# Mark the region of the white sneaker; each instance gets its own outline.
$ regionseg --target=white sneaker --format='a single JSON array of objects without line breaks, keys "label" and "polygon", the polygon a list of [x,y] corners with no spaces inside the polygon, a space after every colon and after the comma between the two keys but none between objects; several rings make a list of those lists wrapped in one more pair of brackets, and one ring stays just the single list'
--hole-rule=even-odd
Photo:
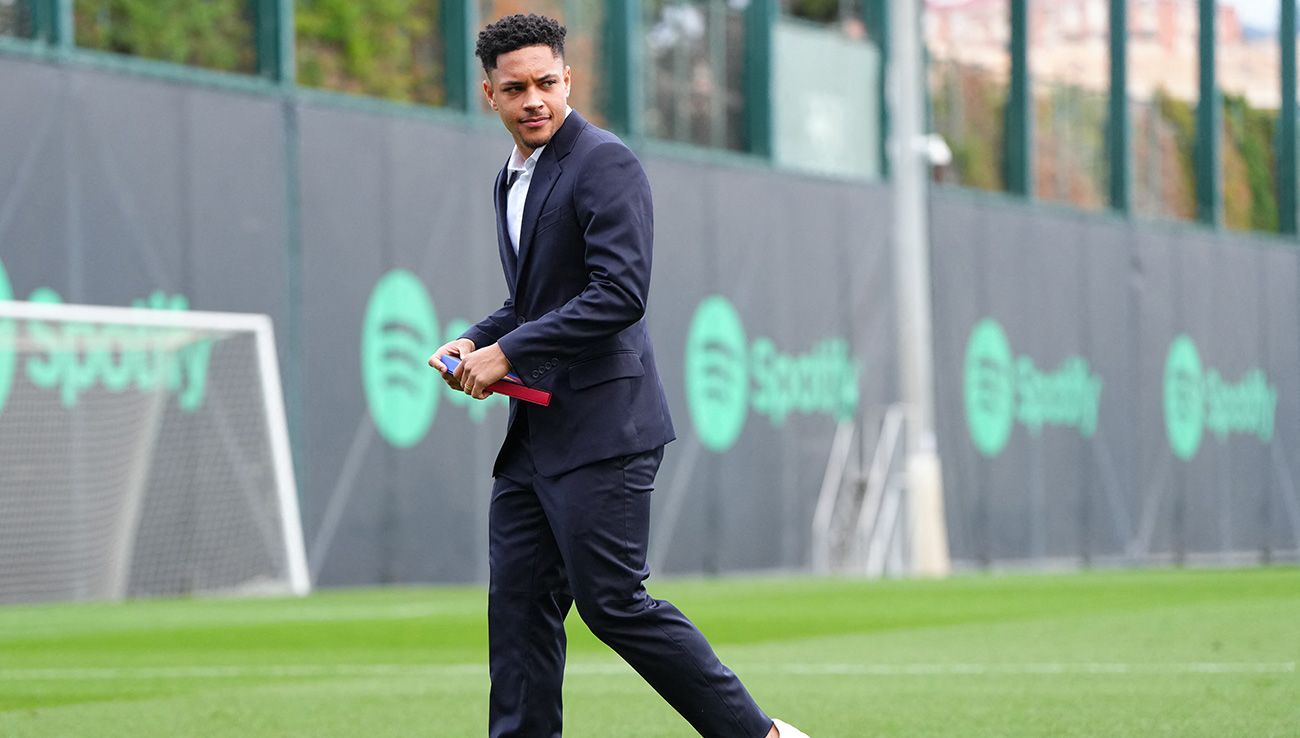
[{"label": "white sneaker", "polygon": [[807,734],[778,719],[772,720],[778,731],[780,738],[810,738]]}]

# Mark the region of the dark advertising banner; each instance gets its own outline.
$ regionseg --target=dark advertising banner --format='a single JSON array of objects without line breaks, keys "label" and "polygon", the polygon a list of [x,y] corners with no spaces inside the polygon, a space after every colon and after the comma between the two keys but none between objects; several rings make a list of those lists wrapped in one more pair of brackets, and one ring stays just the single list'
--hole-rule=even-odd
[{"label": "dark advertising banner", "polygon": [[[0,59],[0,97],[27,102],[0,107],[0,298],[266,313],[274,319],[289,406],[308,559],[319,584],[484,580],[490,467],[507,422],[505,399],[474,402],[447,389],[424,363],[431,350],[498,306],[507,294],[497,257],[490,184],[509,151],[510,139],[493,121],[442,121],[333,103],[225,92],[66,66]],[[1293,559],[1298,551],[1300,451],[1300,288],[1296,252],[1276,242],[1048,210],[942,190],[932,206],[937,411],[951,551],[964,566]],[[837,423],[863,419],[898,400],[889,190],[882,186],[801,177],[761,167],[646,155],[656,206],[655,270],[648,318],[679,439],[669,447],[654,496],[651,559],[656,572],[709,572],[806,567],[812,516]],[[0,427],[17,416],[0,401]]]},{"label": "dark advertising banner", "polygon": [[955,559],[973,565],[1036,563],[1250,562],[1297,555],[1300,526],[1295,493],[1295,385],[1300,365],[1295,331],[1297,255],[1280,244],[1174,227],[1140,227],[1115,220],[1031,208],[945,191],[936,197],[933,211],[937,390],[951,550]]}]

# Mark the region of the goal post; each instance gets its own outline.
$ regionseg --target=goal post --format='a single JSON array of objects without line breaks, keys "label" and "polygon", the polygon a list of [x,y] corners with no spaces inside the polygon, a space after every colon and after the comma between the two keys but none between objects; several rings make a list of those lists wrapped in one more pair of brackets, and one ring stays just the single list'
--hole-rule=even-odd
[{"label": "goal post", "polygon": [[0,301],[0,602],[121,599],[131,597],[228,594],[307,594],[310,588],[272,324],[266,315],[62,304],[50,302]]}]

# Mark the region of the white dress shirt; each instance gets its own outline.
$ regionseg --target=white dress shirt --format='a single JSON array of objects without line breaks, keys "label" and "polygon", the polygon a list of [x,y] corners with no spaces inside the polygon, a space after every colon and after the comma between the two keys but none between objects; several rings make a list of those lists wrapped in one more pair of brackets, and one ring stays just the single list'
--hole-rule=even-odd
[{"label": "white dress shirt", "polygon": [[537,149],[525,160],[520,161],[520,153],[517,147],[513,149],[507,171],[507,181],[514,180],[507,193],[506,216],[508,232],[515,252],[518,256],[523,211],[536,163],[546,146]]},{"label": "white dress shirt", "polygon": [[[523,211],[535,167],[539,158],[546,147],[539,147],[526,160],[522,160],[518,146],[512,148],[507,167],[507,183],[513,177],[515,181],[508,189],[506,216],[508,232],[514,251],[518,256],[522,223]],[[572,109],[566,106],[565,119]]]}]

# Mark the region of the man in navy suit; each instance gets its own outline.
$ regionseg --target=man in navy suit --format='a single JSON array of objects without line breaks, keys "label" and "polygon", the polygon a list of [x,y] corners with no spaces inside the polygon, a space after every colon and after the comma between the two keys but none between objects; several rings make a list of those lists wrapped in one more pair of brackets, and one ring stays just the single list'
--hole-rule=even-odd
[{"label": "man in navy suit", "polygon": [[[563,59],[564,27],[546,17],[515,15],[488,26],[479,36],[476,52],[485,69],[484,95],[515,140],[509,161],[494,181],[499,251],[510,295],[500,308],[429,358],[452,387],[482,400],[489,386],[514,370],[525,384],[553,393],[549,408],[511,401],[507,436],[494,465],[490,518],[489,624],[491,689],[489,730],[492,737],[558,738],[561,734],[561,689],[565,659],[564,617],[575,602],[583,620],[704,736],[722,738],[798,737],[804,734],[764,715],[736,676],[720,662],[701,633],[675,606],[646,594],[650,494],[665,447],[675,436],[644,319],[650,283],[653,221],[650,186],[637,158],[616,136],[587,122],[567,105],[572,72]],[[454,375],[447,374],[441,359],[448,354],[462,359]]]}]

